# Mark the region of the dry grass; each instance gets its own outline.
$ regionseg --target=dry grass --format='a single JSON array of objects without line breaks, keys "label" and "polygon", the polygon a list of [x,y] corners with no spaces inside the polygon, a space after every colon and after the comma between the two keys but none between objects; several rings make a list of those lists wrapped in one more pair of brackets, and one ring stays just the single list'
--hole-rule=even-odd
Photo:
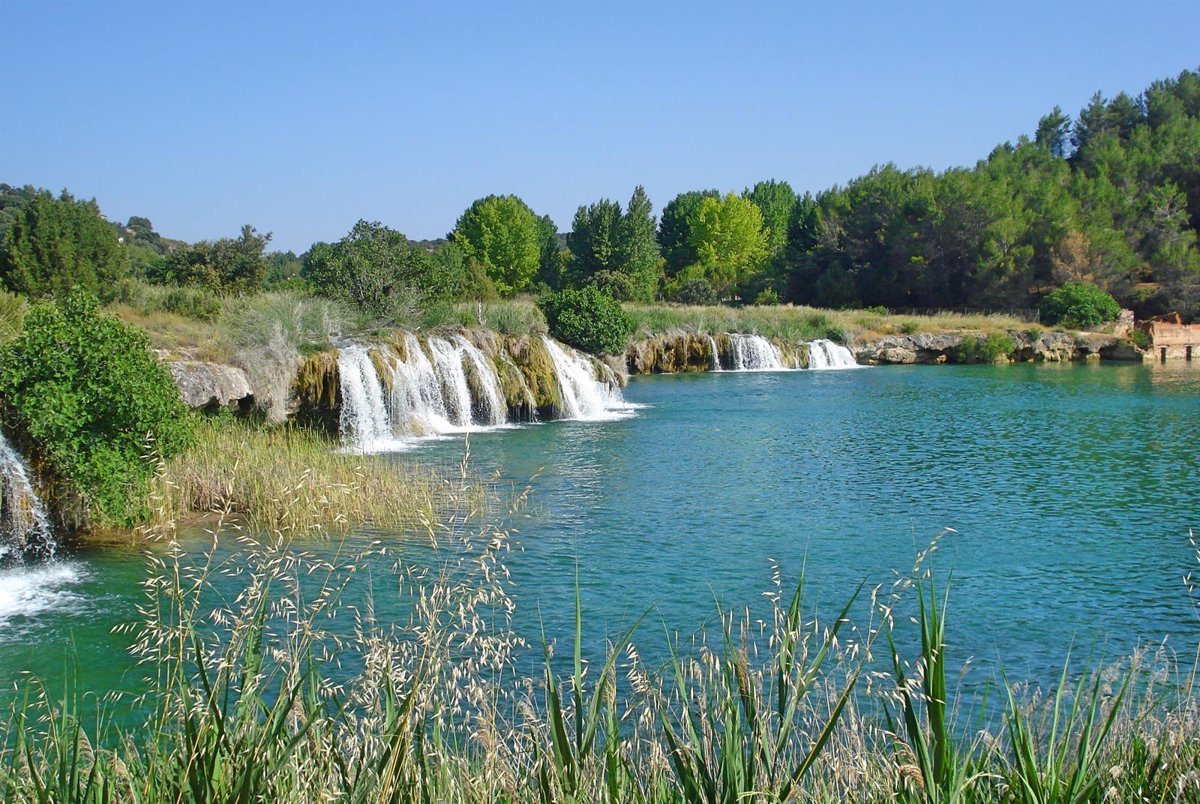
[{"label": "dry grass", "polygon": [[128,304],[119,303],[110,305],[105,309],[126,323],[144,330],[149,335],[152,347],[164,354],[167,358],[211,361],[216,362],[228,362],[232,356],[232,345],[227,341],[216,323],[200,321],[162,310],[146,312]]},{"label": "dry grass", "polygon": [[345,454],[321,434],[293,428],[246,425],[231,419],[205,419],[198,425],[196,446],[163,466],[154,495],[155,527],[159,529],[198,514],[230,512],[255,532],[279,531],[292,534],[346,530],[366,526],[403,531],[426,529],[444,514],[448,498],[469,495],[477,508],[485,505],[487,494],[484,484],[460,478],[448,479],[435,471],[373,455]]}]

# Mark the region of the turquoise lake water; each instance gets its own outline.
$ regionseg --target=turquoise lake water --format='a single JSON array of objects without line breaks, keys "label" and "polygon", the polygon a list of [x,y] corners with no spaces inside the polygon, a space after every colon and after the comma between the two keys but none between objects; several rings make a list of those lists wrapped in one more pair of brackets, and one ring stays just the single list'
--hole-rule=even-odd
[{"label": "turquoise lake water", "polygon": [[[625,399],[643,406],[630,419],[602,422],[558,422],[482,434],[470,439],[473,468],[532,490],[530,507],[512,525],[519,548],[508,556],[517,608],[516,626],[536,646],[543,626],[548,638],[570,639],[577,567],[590,652],[649,612],[637,639],[644,657],[662,656],[663,627],[686,635],[714,616],[716,605],[762,607],[774,560],[792,579],[806,563],[810,589],[822,612],[831,617],[861,581],[888,586],[944,528],[951,528],[933,559],[939,576],[953,575],[948,640],[957,659],[971,658],[983,676],[1001,666],[1012,676],[1047,682],[1060,670],[1066,652],[1114,658],[1165,640],[1189,661],[1200,636],[1200,618],[1182,580],[1197,565],[1187,535],[1200,529],[1200,370],[1192,366],[1090,365],[1017,365],[990,367],[891,367],[839,372],[731,373],[634,378]],[[134,618],[144,571],[142,556],[124,549],[97,549],[71,556],[58,565],[0,578],[0,676],[13,681],[28,671],[58,685],[71,655],[81,687],[97,690],[137,687],[123,636],[110,629]],[[430,443],[393,459],[455,465],[463,454],[461,438]],[[402,603],[378,601],[380,617],[401,616]]]}]

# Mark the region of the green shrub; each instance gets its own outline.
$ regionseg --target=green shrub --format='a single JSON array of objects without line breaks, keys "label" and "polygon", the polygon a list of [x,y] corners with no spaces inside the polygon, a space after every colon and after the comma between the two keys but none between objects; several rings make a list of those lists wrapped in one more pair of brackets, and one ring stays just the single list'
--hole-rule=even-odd
[{"label": "green shrub", "polygon": [[619,271],[602,270],[595,273],[589,282],[618,301],[631,301],[636,299],[638,295],[637,288],[632,277],[626,273]]},{"label": "green shrub", "polygon": [[778,294],[774,288],[765,288],[758,293],[755,298],[753,304],[757,306],[767,306],[779,304],[779,298]]},{"label": "green shrub", "polygon": [[1040,307],[1040,315],[1042,323],[1053,326],[1059,325],[1075,329],[1088,329],[1116,319],[1120,312],[1120,306],[1111,296],[1092,283],[1080,282],[1068,282],[1046,296]]},{"label": "green shrub", "polygon": [[1015,341],[1010,336],[1000,333],[991,333],[982,339],[972,335],[964,336],[960,343],[949,350],[951,360],[955,363],[991,363],[1002,357],[1012,354],[1016,347]]},{"label": "green shrub", "polygon": [[210,322],[217,320],[222,311],[222,304],[221,299],[209,290],[201,288],[170,288],[162,299],[163,310],[196,320]]},{"label": "green shrub", "polygon": [[1134,329],[1129,332],[1129,338],[1139,349],[1146,350],[1151,349],[1152,343],[1149,333],[1145,330],[1141,329]]},{"label": "green shrub", "polygon": [[543,296],[538,300],[538,305],[545,317],[551,336],[572,346],[594,354],[617,354],[624,351],[632,326],[631,320],[617,301],[594,286],[589,286],[579,290],[565,290]]},{"label": "green shrub", "polygon": [[146,456],[169,457],[178,453],[190,443],[192,422],[168,371],[151,352],[146,335],[115,318],[99,315],[95,298],[77,292],[64,301],[36,304],[27,311],[22,334],[0,350],[0,405],[9,421],[32,439],[54,475],[70,483],[100,520],[129,525],[147,515],[146,488],[156,466]]},{"label": "green shrub", "polygon": [[876,315],[884,316],[889,314],[888,308],[881,305],[869,307],[864,308],[864,312]]},{"label": "green shrub", "polygon": [[23,321],[27,308],[27,303],[25,298],[19,294],[10,293],[0,289],[0,344],[6,343],[19,335],[22,329]]},{"label": "green shrub", "polygon": [[715,305],[718,301],[716,292],[706,279],[692,278],[683,281],[669,291],[668,297],[670,301],[687,305]]}]

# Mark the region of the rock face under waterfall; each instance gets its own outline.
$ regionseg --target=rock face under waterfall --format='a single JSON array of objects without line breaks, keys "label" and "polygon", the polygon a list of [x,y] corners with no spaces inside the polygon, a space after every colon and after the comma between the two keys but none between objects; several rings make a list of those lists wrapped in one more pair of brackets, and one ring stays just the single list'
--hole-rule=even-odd
[{"label": "rock face under waterfall", "polygon": [[344,343],[337,349],[309,356],[300,367],[293,392],[293,405],[298,422],[340,434],[346,445],[363,450],[404,448],[412,439],[498,427],[506,424],[558,418],[590,419],[616,415],[627,407],[619,391],[623,378],[606,363],[542,336],[505,337],[493,332],[468,330],[434,336],[397,331],[375,338]]},{"label": "rock face under waterfall", "polygon": [[829,369],[852,368],[857,366],[854,354],[845,347],[827,340],[791,342],[781,338],[768,338],[753,334],[731,333],[708,334],[672,330],[654,337],[634,342],[628,347],[626,358],[629,371],[634,374],[724,371],[763,371],[797,369]]}]

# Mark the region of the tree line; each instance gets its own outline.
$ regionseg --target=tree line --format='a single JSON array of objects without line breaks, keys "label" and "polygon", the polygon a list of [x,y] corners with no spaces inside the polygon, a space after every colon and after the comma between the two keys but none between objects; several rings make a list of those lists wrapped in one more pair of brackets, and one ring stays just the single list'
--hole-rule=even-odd
[{"label": "tree line", "polygon": [[1188,71],[1154,83],[1138,96],[1095,97],[1073,119],[1057,107],[1039,121],[1034,134],[999,146],[974,166],[937,171],[884,164],[845,185],[799,195],[786,181],[763,180],[739,193],[705,189],[678,194],[657,215],[643,187],[636,187],[625,204],[606,198],[579,207],[566,234],[515,195],[491,195],[472,202],[443,241],[416,242],[378,222],[360,221],[340,241],[314,244],[305,254],[266,251],[271,236],[246,225],[239,237],[189,244],[163,239],[143,217],[118,226],[103,220],[94,202],[0,184],[0,279],[9,290],[37,297],[77,285],[102,291],[127,275],[162,284],[204,287],[225,295],[283,286],[345,299],[381,316],[441,299],[476,299],[594,287],[621,301],[755,304],[790,302],[824,307],[953,308],[1034,307],[1052,290],[1069,282],[1095,284],[1143,316],[1174,310],[1193,320],[1200,309],[1200,72]]}]

